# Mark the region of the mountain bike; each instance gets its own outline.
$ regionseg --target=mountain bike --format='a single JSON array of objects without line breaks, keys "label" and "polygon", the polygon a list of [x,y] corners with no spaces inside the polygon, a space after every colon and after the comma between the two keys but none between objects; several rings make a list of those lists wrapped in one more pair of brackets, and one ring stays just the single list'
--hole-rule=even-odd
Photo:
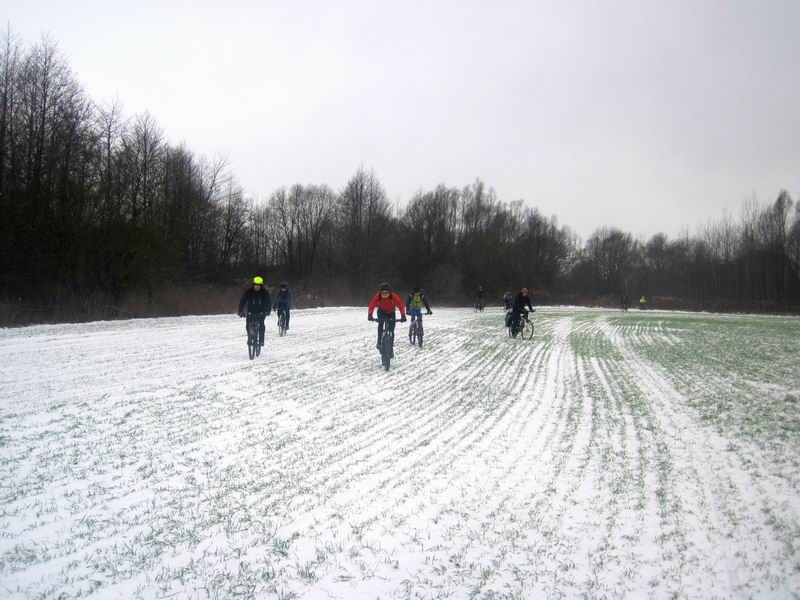
[{"label": "mountain bike", "polygon": [[288,330],[288,318],[287,309],[278,307],[278,320],[279,336],[281,337],[285,336]]},{"label": "mountain bike", "polygon": [[524,340],[529,340],[532,338],[534,331],[534,325],[529,319],[529,314],[527,311],[521,314],[516,324],[513,321],[509,327],[509,336],[514,339],[519,335]]},{"label": "mountain bike", "polygon": [[249,357],[251,360],[260,355],[261,347],[258,342],[259,324],[259,320],[255,318],[251,319],[249,317],[246,325],[247,333],[247,341]]},{"label": "mountain bike", "polygon": [[388,327],[384,326],[384,331],[381,338],[381,346],[380,351],[382,364],[385,370],[388,371],[390,367],[390,363],[393,356],[394,332],[390,331]]},{"label": "mountain bike", "polygon": [[412,319],[409,328],[409,341],[413,346],[416,342],[421,349],[423,345],[423,337],[424,331],[421,317],[415,318],[417,319]]}]

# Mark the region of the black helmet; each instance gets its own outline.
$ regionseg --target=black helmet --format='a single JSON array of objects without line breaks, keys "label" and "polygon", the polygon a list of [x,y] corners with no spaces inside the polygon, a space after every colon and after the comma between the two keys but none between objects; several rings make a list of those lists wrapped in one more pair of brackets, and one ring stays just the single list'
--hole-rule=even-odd
[{"label": "black helmet", "polygon": [[385,282],[382,282],[379,287],[380,291],[390,291],[391,288],[390,287],[389,283]]},{"label": "black helmet", "polygon": [[284,281],[281,281],[279,285],[280,288],[288,288],[288,283]]},{"label": "black helmet", "polygon": [[418,287],[414,287],[412,293],[420,293],[421,291],[422,290]]}]

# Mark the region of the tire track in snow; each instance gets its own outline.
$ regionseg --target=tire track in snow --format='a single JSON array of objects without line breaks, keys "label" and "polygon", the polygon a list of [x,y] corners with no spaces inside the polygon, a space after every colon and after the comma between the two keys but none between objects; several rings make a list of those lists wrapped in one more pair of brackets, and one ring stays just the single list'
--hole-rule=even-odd
[{"label": "tire track in snow", "polygon": [[[729,451],[729,442],[693,417],[684,397],[673,387],[657,365],[646,363],[630,347],[634,339],[621,346],[632,372],[643,386],[643,392],[649,397],[660,427],[671,450],[677,499],[680,504],[680,514],[676,517],[689,521],[683,528],[683,552],[694,552],[682,567],[692,576],[692,564],[707,565],[701,577],[711,577],[719,597],[735,595],[768,594],[782,588],[786,591],[797,589],[800,579],[796,570],[773,573],[771,564],[781,564],[780,558],[786,551],[785,546],[775,540],[775,533],[759,523],[768,523],[766,516],[782,510],[774,502],[774,490],[766,491],[763,481],[766,469],[759,469],[759,479],[753,478],[735,453]],[[700,594],[707,581],[694,576],[686,585],[692,595]],[[767,548],[772,560],[755,563],[747,557],[763,553]]]},{"label": "tire track in snow", "polygon": [[[390,373],[382,372],[374,346],[374,329],[363,322],[363,310],[298,311],[288,338],[268,334],[265,354],[253,363],[246,359],[241,321],[226,317],[62,326],[0,332],[0,354],[12,362],[0,385],[0,493],[0,574],[5,585],[44,595],[88,593],[98,580],[101,594],[190,597],[296,594],[311,597],[421,597],[662,596],[709,597],[709,593],[743,597],[790,589],[795,582],[788,538],[769,538],[796,523],[797,509],[776,480],[754,477],[769,468],[757,454],[748,465],[723,437],[709,436],[661,367],[636,354],[639,343],[679,348],[684,339],[663,314],[644,317],[593,310],[547,309],[537,312],[534,341],[509,340],[502,327],[502,314],[442,310],[429,321],[425,349],[408,348],[398,330],[397,358]],[[727,579],[738,568],[741,579]]]}]

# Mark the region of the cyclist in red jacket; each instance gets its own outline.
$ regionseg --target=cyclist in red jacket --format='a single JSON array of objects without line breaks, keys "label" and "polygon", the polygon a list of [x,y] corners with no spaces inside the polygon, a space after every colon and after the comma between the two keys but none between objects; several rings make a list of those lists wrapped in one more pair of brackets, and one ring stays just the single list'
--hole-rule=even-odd
[{"label": "cyclist in red jacket", "polygon": [[377,348],[380,352],[381,346],[381,339],[385,326],[389,332],[393,333],[395,328],[395,309],[399,309],[401,316],[400,322],[406,322],[405,306],[399,296],[392,291],[388,283],[381,283],[379,292],[374,295],[368,307],[368,321],[374,321],[373,312],[377,307],[378,331]]}]

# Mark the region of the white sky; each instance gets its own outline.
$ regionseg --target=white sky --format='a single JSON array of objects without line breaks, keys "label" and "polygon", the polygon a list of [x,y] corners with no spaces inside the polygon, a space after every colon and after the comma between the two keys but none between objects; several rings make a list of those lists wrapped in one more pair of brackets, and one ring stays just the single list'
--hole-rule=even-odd
[{"label": "white sky", "polygon": [[29,44],[47,31],[68,57],[71,66],[94,100],[110,100],[118,94],[128,115],[149,109],[173,144],[184,141],[196,154],[225,154],[241,183],[259,198],[292,183],[327,183],[339,190],[360,164],[375,169],[391,198],[405,202],[419,187],[430,189],[440,182],[460,187],[480,177],[508,201],[522,198],[586,238],[597,226],[612,225],[645,237],[662,230],[671,236],[722,216],[724,208],[736,214],[745,197],[771,202],[784,187],[796,200],[800,194],[800,1],[751,1],[403,2],[85,1],[1,0],[0,17]]}]

